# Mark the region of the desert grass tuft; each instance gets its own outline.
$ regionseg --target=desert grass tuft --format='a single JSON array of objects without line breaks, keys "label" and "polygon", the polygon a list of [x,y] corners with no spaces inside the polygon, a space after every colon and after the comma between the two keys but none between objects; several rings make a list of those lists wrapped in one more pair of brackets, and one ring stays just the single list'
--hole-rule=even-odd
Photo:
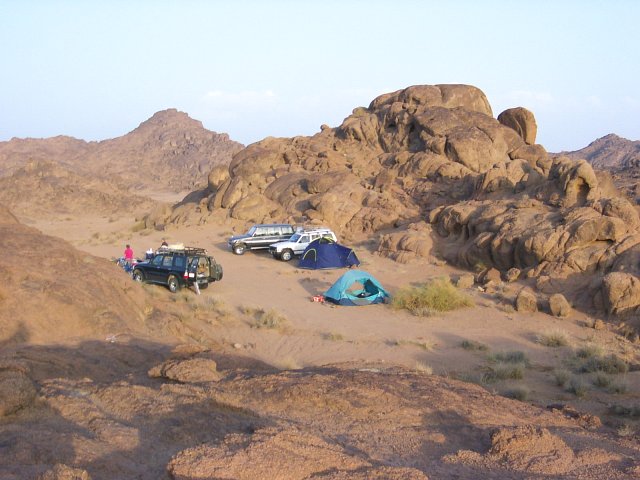
[{"label": "desert grass tuft", "polygon": [[553,370],[553,376],[555,380],[556,385],[563,387],[568,383],[571,378],[571,372],[565,369],[557,369]]},{"label": "desert grass tuft", "polygon": [[569,345],[569,338],[567,333],[561,330],[553,330],[551,331],[543,332],[537,335],[536,338],[537,343],[549,347],[556,348],[565,346]]},{"label": "desert grass tuft", "polygon": [[575,354],[577,358],[585,359],[595,357],[601,357],[604,352],[602,346],[594,343],[587,343],[576,350]]},{"label": "desert grass tuft", "polygon": [[629,368],[628,364],[621,358],[614,354],[611,354],[607,356],[600,356],[588,358],[580,367],[580,371],[589,373],[596,372],[602,372],[610,374],[620,374],[627,373]]},{"label": "desert grass tuft", "polygon": [[478,342],[470,340],[463,340],[460,345],[463,349],[471,351],[488,351],[489,347],[485,344]]},{"label": "desert grass tuft", "polygon": [[440,278],[432,281],[424,285],[417,287],[402,287],[394,296],[392,302],[393,308],[400,309],[405,309],[417,316],[427,316],[437,313],[446,312],[473,305],[471,298],[457,289],[448,278]]},{"label": "desert grass tuft", "polygon": [[640,417],[640,405],[627,406],[615,404],[609,408],[609,412],[614,415],[635,418]]},{"label": "desert grass tuft", "polygon": [[414,368],[415,371],[421,373],[428,375],[432,375],[433,373],[433,368],[429,365],[425,363],[420,361],[416,361]]},{"label": "desert grass tuft", "polygon": [[530,390],[525,386],[517,386],[508,389],[502,392],[502,396],[513,399],[521,401],[525,401],[529,398]]},{"label": "desert grass tuft", "polygon": [[577,397],[581,398],[585,396],[588,390],[588,386],[580,377],[572,376],[567,387],[567,389],[569,392],[574,394]]},{"label": "desert grass tuft", "polygon": [[254,328],[260,329],[264,328],[278,330],[283,329],[288,323],[288,319],[274,309],[266,310],[258,309],[254,315],[254,321],[251,326]]},{"label": "desert grass tuft", "polygon": [[493,354],[488,357],[489,361],[493,362],[512,363],[521,363],[525,365],[529,364],[529,360],[525,353],[521,351],[507,351],[505,352],[497,352]]},{"label": "desert grass tuft", "polygon": [[297,360],[292,357],[285,357],[275,362],[274,366],[281,370],[298,370],[304,367],[300,364]]},{"label": "desert grass tuft", "polygon": [[486,379],[495,381],[513,379],[518,380],[523,378],[526,367],[524,363],[499,362],[489,367],[488,378]]},{"label": "desert grass tuft", "polygon": [[324,340],[337,341],[341,341],[345,340],[345,336],[343,334],[335,332],[328,332],[323,335]]}]

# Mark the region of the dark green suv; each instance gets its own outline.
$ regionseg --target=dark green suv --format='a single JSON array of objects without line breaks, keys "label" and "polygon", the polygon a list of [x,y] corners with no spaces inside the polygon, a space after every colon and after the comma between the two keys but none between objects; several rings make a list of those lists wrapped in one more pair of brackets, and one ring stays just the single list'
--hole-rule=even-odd
[{"label": "dark green suv", "polygon": [[132,275],[135,281],[154,283],[165,285],[174,293],[184,287],[192,286],[197,282],[199,288],[207,288],[210,282],[220,281],[223,276],[222,266],[218,264],[212,256],[208,255],[205,249],[192,247],[187,247],[179,249],[159,249],[152,258],[146,261],[135,265]]}]

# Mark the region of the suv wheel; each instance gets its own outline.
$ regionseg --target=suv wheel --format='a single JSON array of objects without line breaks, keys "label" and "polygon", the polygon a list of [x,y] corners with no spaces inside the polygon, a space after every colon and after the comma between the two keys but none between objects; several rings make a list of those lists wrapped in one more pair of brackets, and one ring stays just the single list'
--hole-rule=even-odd
[{"label": "suv wheel", "polygon": [[134,280],[138,282],[143,282],[144,280],[144,273],[139,270],[134,270],[132,277],[133,279]]},{"label": "suv wheel", "polygon": [[246,248],[244,244],[236,244],[235,246],[234,244],[233,250],[236,255],[241,255],[245,252],[245,248]]},{"label": "suv wheel", "polygon": [[286,262],[291,260],[293,256],[293,254],[292,250],[288,249],[285,249],[281,254],[280,259],[281,257],[281,260]]},{"label": "suv wheel", "polygon": [[180,284],[176,276],[171,275],[173,276],[170,276],[168,280],[168,285],[167,283],[169,290],[173,293],[175,293],[180,290]]}]

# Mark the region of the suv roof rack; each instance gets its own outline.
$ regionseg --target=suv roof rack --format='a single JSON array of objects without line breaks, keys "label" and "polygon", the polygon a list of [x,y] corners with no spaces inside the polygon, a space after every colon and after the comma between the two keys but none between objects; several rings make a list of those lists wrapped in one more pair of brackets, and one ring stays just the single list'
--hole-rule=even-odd
[{"label": "suv roof rack", "polygon": [[185,246],[183,247],[167,247],[158,249],[156,253],[182,253],[188,255],[207,255],[207,250],[203,248],[199,247],[193,247]]},{"label": "suv roof rack", "polygon": [[328,227],[322,226],[300,226],[295,229],[296,233],[304,233],[313,231],[324,230],[332,230]]}]

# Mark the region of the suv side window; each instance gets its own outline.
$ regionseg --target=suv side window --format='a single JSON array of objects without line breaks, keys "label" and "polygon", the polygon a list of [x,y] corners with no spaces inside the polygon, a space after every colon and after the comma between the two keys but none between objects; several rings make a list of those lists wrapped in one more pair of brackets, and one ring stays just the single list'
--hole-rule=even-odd
[{"label": "suv side window", "polygon": [[156,266],[160,266],[164,257],[163,255],[156,255],[151,262],[152,265]]},{"label": "suv side window", "polygon": [[304,235],[300,237],[299,243],[309,243],[309,235]]},{"label": "suv side window", "polygon": [[169,256],[164,256],[162,263],[162,266],[165,267],[171,267],[173,262],[173,257]]},{"label": "suv side window", "polygon": [[182,256],[177,256],[175,257],[174,258],[174,267],[184,270],[186,266],[186,257]]},{"label": "suv side window", "polygon": [[256,230],[254,237],[255,236],[264,236],[266,233],[266,228],[264,227],[258,227]]}]

